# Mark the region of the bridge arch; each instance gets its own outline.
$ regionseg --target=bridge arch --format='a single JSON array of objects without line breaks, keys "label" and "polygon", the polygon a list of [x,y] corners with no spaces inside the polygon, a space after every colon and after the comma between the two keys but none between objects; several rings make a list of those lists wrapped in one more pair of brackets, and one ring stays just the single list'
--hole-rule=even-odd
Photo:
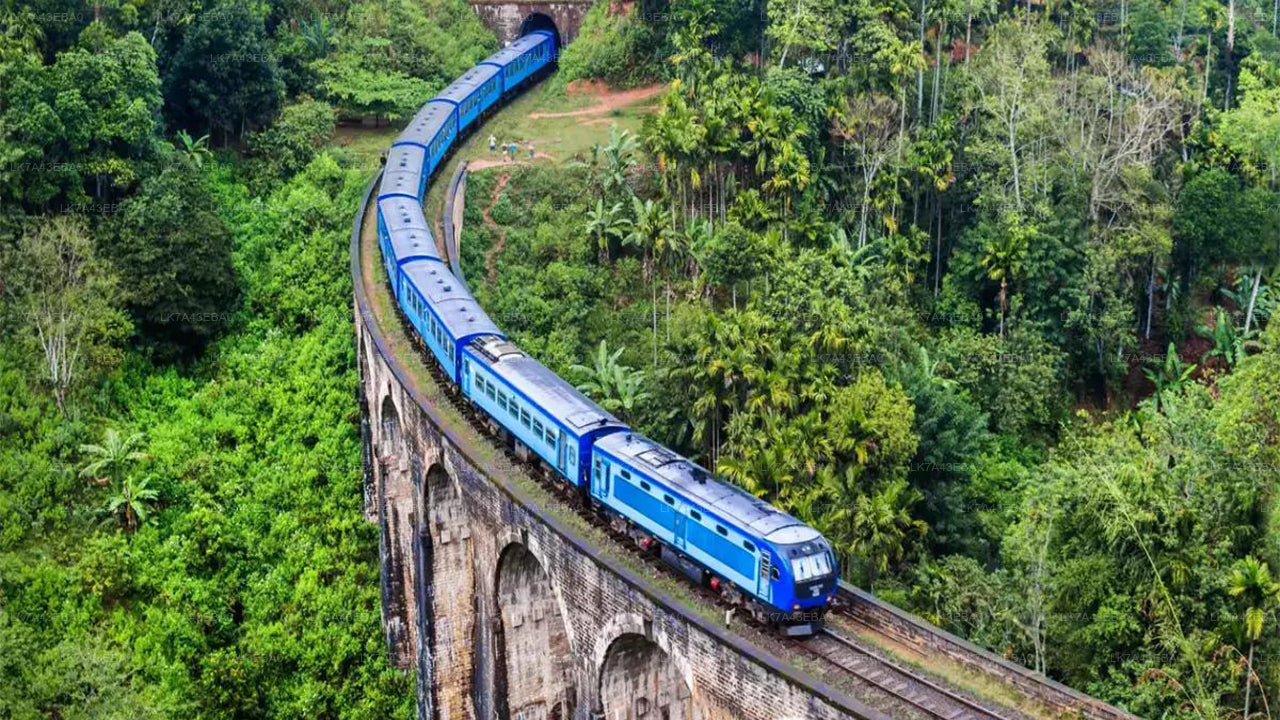
[{"label": "bridge arch", "polygon": [[500,617],[495,634],[496,656],[495,700],[498,717],[528,720],[562,720],[573,717],[576,698],[570,641],[558,596],[544,565],[524,543],[512,542],[505,546],[499,556],[495,586],[496,604]]},{"label": "bridge arch", "polygon": [[378,444],[379,459],[385,462],[400,452],[403,442],[400,417],[392,396],[389,392],[384,397],[381,405],[379,415],[380,431],[378,435]]},{"label": "bridge arch", "polygon": [[476,717],[471,695],[464,691],[475,670],[477,621],[478,616],[474,548],[470,531],[471,521],[459,484],[440,460],[430,458],[423,495],[422,528],[423,543],[430,542],[432,554],[429,570],[431,587],[448,589],[442,592],[430,592],[423,600],[430,604],[432,629],[432,662],[435,674],[435,687],[444,689],[436,699],[439,718]]},{"label": "bridge arch", "polygon": [[687,676],[673,657],[656,642],[642,634],[630,632],[617,636],[609,645],[599,672],[598,687],[602,717],[606,720],[691,720],[697,717]]}]

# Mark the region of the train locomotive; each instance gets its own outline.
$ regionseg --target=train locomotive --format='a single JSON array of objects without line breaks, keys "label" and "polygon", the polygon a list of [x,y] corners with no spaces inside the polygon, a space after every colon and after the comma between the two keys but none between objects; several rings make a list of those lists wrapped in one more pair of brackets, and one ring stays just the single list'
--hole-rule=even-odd
[{"label": "train locomotive", "polygon": [[377,198],[377,233],[384,266],[397,305],[442,373],[494,434],[509,442],[522,458],[536,462],[644,548],[658,554],[689,577],[788,636],[817,633],[824,613],[834,600],[838,580],[831,545],[814,529],[713,475],[696,463],[637,433],[516,346],[497,327],[441,258],[421,206],[429,181],[451,149],[491,111],[554,66],[558,50],[554,34],[540,30],[521,37],[470,70],[420,109],[389,150]]}]

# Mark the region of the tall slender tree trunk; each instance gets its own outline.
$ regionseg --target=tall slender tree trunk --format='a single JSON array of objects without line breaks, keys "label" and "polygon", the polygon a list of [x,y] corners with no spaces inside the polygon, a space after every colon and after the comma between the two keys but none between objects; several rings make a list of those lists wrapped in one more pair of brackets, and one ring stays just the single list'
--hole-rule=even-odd
[{"label": "tall slender tree trunk", "polygon": [[1187,0],[1181,0],[1179,20],[1175,43],[1176,50],[1178,56],[1176,60],[1181,61],[1182,48],[1186,14]]},{"label": "tall slender tree trunk", "polygon": [[653,359],[652,364],[653,368],[656,369],[657,363],[657,333],[656,329],[657,323],[657,306],[656,289],[657,285],[656,278],[652,284],[652,355]]},{"label": "tall slender tree trunk", "polygon": [[1149,339],[1151,335],[1153,320],[1154,299],[1156,272],[1156,259],[1153,253],[1147,287],[1147,306],[1146,319],[1145,338]]},{"label": "tall slender tree trunk", "polygon": [[1224,95],[1224,110],[1229,110],[1233,86],[1235,23],[1235,0],[1228,0],[1228,23],[1225,66],[1225,70],[1227,77],[1227,86]]},{"label": "tall slender tree trunk", "polygon": [[[923,107],[923,64],[918,68],[917,75],[917,122],[921,118]],[[924,50],[925,33],[926,21],[926,0],[921,0],[920,11],[920,19],[919,40],[922,53]]]},{"label": "tall slender tree trunk", "polygon": [[942,40],[944,28],[944,23],[940,21],[938,25],[938,31],[936,39],[934,80],[933,84],[931,104],[931,122],[936,122],[939,111],[939,92],[941,79],[942,65]]},{"label": "tall slender tree trunk", "polygon": [[1247,670],[1245,694],[1243,713],[1243,720],[1248,720],[1249,716],[1251,697],[1251,690],[1253,682],[1253,659],[1256,642],[1251,639],[1249,650],[1247,665]]},{"label": "tall slender tree trunk", "polygon": [[1254,277],[1247,310],[1244,331],[1246,335],[1249,333],[1254,312],[1262,274],[1262,267],[1259,266]]},{"label": "tall slender tree trunk", "polygon": [[968,0],[967,6],[966,17],[965,53],[965,63],[967,64],[970,58],[971,34],[972,28],[972,0]]},{"label": "tall slender tree trunk", "polygon": [[939,291],[941,264],[942,226],[942,206],[940,193],[937,202],[937,227],[934,286],[933,290],[936,298]]}]

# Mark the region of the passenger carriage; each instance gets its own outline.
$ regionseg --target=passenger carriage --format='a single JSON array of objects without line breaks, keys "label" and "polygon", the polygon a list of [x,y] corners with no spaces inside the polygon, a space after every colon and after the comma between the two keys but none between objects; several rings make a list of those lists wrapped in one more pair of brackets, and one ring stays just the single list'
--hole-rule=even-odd
[{"label": "passenger carriage", "polygon": [[519,87],[522,82],[532,76],[555,59],[557,51],[555,37],[552,33],[544,31],[536,31],[518,39],[480,64],[493,66],[501,69],[501,85],[503,93],[508,93]]},{"label": "passenger carriage", "polygon": [[458,129],[455,103],[433,99],[422,107],[395,141],[393,148],[404,145],[416,146],[423,149],[425,154],[424,171],[428,177],[435,171],[451,147],[457,135]]},{"label": "passenger carriage", "polygon": [[499,337],[476,339],[462,351],[462,393],[575,488],[584,488],[592,444],[597,438],[627,429],[620,421],[541,364],[523,353],[513,344]]},{"label": "passenger carriage", "polygon": [[377,202],[377,231],[385,268],[396,298],[399,303],[402,293],[399,266],[415,260],[428,259],[440,260],[434,240],[418,202],[399,196],[390,196]]},{"label": "passenger carriage", "polygon": [[472,123],[497,102],[502,93],[500,68],[490,65],[477,65],[436,96],[436,100],[453,104],[456,108],[457,128],[458,134],[464,133]]},{"label": "passenger carriage", "polygon": [[488,335],[505,337],[444,263],[436,259],[414,261],[400,265],[400,282],[404,285],[402,307],[422,339],[450,380],[456,385],[458,381],[461,352],[464,345],[479,336]]}]

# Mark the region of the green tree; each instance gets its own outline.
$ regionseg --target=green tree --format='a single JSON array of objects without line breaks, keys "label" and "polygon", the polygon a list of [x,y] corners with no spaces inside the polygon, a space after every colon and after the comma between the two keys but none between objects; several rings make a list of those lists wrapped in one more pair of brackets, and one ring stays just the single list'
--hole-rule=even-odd
[{"label": "green tree", "polygon": [[147,478],[128,476],[113,488],[111,496],[106,505],[106,511],[111,515],[119,518],[127,533],[134,533],[141,523],[145,522],[152,505],[159,498],[157,490],[151,487]]},{"label": "green tree", "polygon": [[310,100],[304,100],[286,106],[272,124],[263,130],[250,135],[248,144],[257,161],[259,170],[265,177],[275,180],[281,180],[299,171],[307,165],[332,134],[336,124],[336,116],[332,108],[326,103]]},{"label": "green tree", "polygon": [[111,370],[120,360],[119,346],[129,331],[129,323],[121,310],[122,296],[119,283],[109,264],[99,258],[81,220],[63,216],[41,220],[0,257],[4,280],[2,289],[8,296],[6,321],[27,352],[38,361],[36,373],[48,386],[59,409],[66,415],[70,394],[93,374]]},{"label": "green tree", "polygon": [[166,72],[165,93],[167,111],[176,125],[209,134],[221,129],[224,140],[231,135],[242,137],[247,129],[264,124],[274,117],[282,104],[284,88],[277,62],[267,38],[263,20],[252,7],[242,0],[231,0],[201,12],[185,35],[183,43]]},{"label": "green tree", "polygon": [[135,196],[123,202],[110,252],[121,271],[131,310],[137,319],[139,330],[166,357],[199,349],[229,322],[236,303],[236,284],[231,255],[231,235],[218,214],[200,172],[185,163],[175,163],[144,182]]},{"label": "green tree", "polygon": [[635,370],[617,361],[626,349],[621,347],[610,353],[606,340],[600,340],[590,366],[575,364],[569,369],[582,379],[576,387],[596,399],[606,410],[618,413],[624,418],[631,417],[641,403],[649,397],[648,391],[644,389],[645,371]]},{"label": "green tree", "polygon": [[0,66],[0,122],[6,130],[0,137],[0,191],[6,199],[37,209],[58,198],[81,204],[88,198],[87,191],[97,198],[105,198],[109,188],[124,189],[138,181],[138,161],[154,157],[159,137],[158,117],[161,100],[155,53],[137,32],[117,38],[101,38],[97,31],[82,38],[82,45],[59,53],[53,65],[43,66],[30,56]]},{"label": "green tree", "polygon": [[1252,326],[1258,286],[1264,269],[1275,265],[1280,259],[1280,215],[1275,210],[1275,193],[1280,192],[1280,112],[1280,70],[1275,65],[1263,63],[1251,63],[1240,74],[1240,86],[1243,96],[1238,107],[1224,114],[1221,133],[1229,146],[1256,165],[1272,190],[1271,201],[1264,205],[1270,209],[1267,229],[1251,237],[1238,238],[1237,242],[1244,242],[1248,244],[1241,254],[1243,260],[1256,268],[1253,283],[1253,290],[1246,310],[1244,333],[1248,334]]},{"label": "green tree", "polygon": [[1158,406],[1166,392],[1177,392],[1189,381],[1197,368],[1196,364],[1181,362],[1175,344],[1170,341],[1163,361],[1149,360],[1148,366],[1144,371],[1145,376],[1155,386],[1155,397]]},{"label": "green tree", "polygon": [[631,221],[622,214],[622,203],[618,202],[609,207],[605,206],[603,199],[597,198],[595,209],[587,210],[585,231],[594,241],[597,247],[600,265],[608,264],[610,257],[610,246],[612,242],[618,241],[627,236],[627,231]]},{"label": "green tree", "polygon": [[1015,213],[1006,213],[995,237],[989,238],[984,246],[981,264],[985,270],[987,278],[1000,284],[997,296],[1000,315],[999,332],[1002,337],[1005,333],[1005,320],[1008,308],[1008,292],[1010,281],[1016,281],[1022,276],[1029,243],[1036,235],[1036,230]]}]

